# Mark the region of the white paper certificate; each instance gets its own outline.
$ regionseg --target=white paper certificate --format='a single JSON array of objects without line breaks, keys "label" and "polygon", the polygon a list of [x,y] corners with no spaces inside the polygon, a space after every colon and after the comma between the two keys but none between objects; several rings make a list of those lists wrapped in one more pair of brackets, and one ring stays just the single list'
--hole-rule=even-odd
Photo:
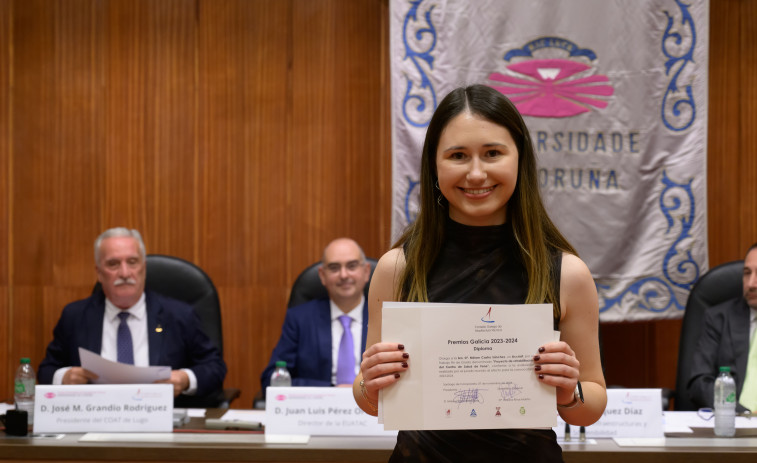
[{"label": "white paper certificate", "polygon": [[534,371],[533,357],[541,345],[554,340],[552,306],[548,304],[505,305],[416,303],[385,302],[382,311],[382,342],[401,342],[410,355],[408,369],[397,383],[380,391],[380,414],[386,430],[475,429],[504,428],[547,428],[556,426],[556,407],[555,388],[540,383]]}]

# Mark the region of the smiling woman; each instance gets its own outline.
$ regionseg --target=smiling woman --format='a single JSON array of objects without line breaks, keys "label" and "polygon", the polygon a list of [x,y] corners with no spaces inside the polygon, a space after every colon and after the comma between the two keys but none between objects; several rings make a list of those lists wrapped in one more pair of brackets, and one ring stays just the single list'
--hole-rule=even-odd
[{"label": "smiling woman", "polygon": [[[480,84],[453,90],[440,103],[429,124],[421,158],[420,209],[417,217],[390,251],[381,258],[373,275],[369,297],[369,321],[367,346],[353,390],[356,401],[366,413],[376,414],[379,389],[392,388],[412,366],[413,353],[405,351],[405,344],[380,342],[383,301],[436,302],[475,304],[505,304],[552,303],[554,329],[562,331],[560,341],[533,346],[535,356],[524,356],[519,366],[531,370],[540,383],[555,389],[556,409],[568,424],[589,425],[601,417],[606,403],[605,384],[599,358],[597,293],[590,272],[549,218],[540,197],[535,153],[527,127],[514,105],[498,91]],[[400,431],[390,462],[433,461],[443,462],[505,460],[558,462],[563,458],[553,430],[535,429],[491,429],[431,430]],[[489,344],[511,341],[497,338],[447,341],[474,344],[474,351],[490,350]],[[456,374],[472,372],[464,368]]]},{"label": "smiling woman", "polygon": [[449,201],[449,217],[457,222],[467,225],[478,226],[504,224],[506,217],[506,206],[516,186],[518,163],[518,150],[508,130],[468,111],[452,119],[442,133],[436,157],[438,184],[441,194]]}]

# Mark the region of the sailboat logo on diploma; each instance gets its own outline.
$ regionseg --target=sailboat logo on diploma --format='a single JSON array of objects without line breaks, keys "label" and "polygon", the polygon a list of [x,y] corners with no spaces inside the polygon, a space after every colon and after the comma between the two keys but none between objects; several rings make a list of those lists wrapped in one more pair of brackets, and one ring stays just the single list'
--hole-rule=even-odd
[{"label": "sailboat logo on diploma", "polygon": [[495,320],[491,319],[491,307],[489,307],[488,311],[485,316],[481,318],[481,321],[485,323],[494,323],[494,321]]}]

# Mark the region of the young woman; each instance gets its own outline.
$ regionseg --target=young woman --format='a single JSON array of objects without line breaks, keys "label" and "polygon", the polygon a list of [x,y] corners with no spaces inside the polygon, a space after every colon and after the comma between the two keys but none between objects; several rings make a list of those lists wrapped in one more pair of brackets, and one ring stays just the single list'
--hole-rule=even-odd
[{"label": "young woman", "polygon": [[[421,204],[419,214],[393,248],[380,259],[370,285],[368,338],[360,372],[353,386],[356,401],[366,413],[377,414],[378,391],[402,380],[402,373],[412,366],[412,357],[402,344],[380,342],[383,301],[419,301],[502,304],[553,303],[555,329],[561,330],[561,340],[534,347],[534,373],[542,383],[556,387],[557,412],[570,424],[590,425],[600,418],[606,405],[606,388],[600,362],[598,339],[598,298],[590,272],[549,218],[539,195],[535,154],[527,127],[514,105],[500,93],[484,85],[474,85],[452,91],[441,101],[428,127],[421,160]],[[400,431],[391,461],[489,461],[496,458],[511,461],[563,461],[553,430],[494,429],[490,430]]]}]

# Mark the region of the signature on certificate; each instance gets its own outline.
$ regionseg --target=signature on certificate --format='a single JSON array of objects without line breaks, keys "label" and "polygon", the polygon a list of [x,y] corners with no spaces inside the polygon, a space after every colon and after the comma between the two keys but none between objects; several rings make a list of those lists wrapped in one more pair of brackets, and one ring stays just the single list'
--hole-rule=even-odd
[{"label": "signature on certificate", "polygon": [[472,388],[474,389],[467,389],[459,390],[455,392],[453,398],[453,402],[458,404],[467,403],[477,403],[475,402],[483,403],[483,395],[479,393],[483,389]]},{"label": "signature on certificate", "polygon": [[523,390],[523,387],[517,384],[511,382],[507,382],[502,384],[498,386],[499,393],[502,400],[509,400],[514,398],[521,394]]}]

